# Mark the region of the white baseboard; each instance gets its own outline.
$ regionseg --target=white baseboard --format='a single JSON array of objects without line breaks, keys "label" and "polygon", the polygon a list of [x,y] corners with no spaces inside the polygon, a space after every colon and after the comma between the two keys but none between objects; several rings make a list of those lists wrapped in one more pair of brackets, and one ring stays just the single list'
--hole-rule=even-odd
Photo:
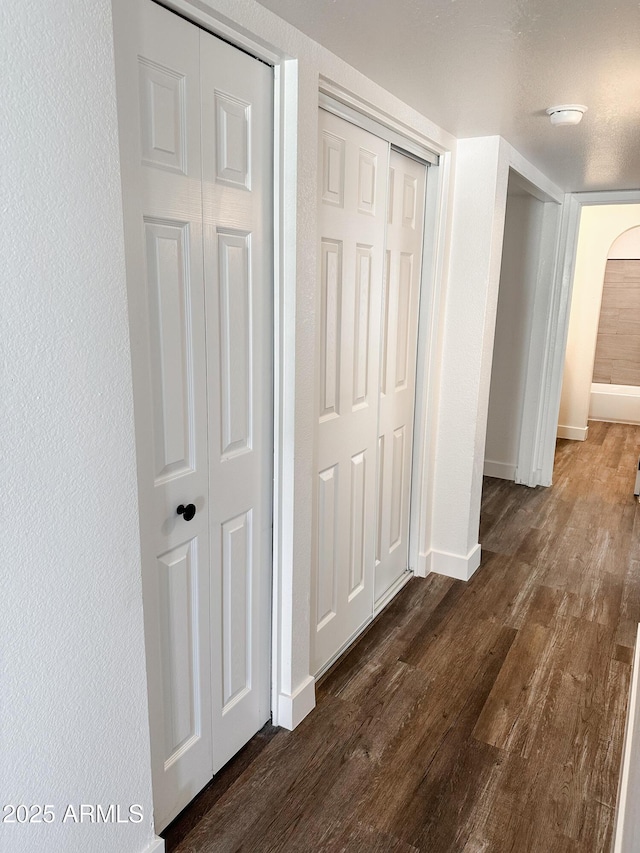
[{"label": "white baseboard", "polygon": [[517,465],[489,460],[485,460],[484,465],[484,475],[487,476],[513,481],[515,480],[516,469]]},{"label": "white baseboard", "polygon": [[623,751],[622,768],[618,792],[614,838],[613,853],[634,853],[640,849],[640,815],[637,808],[637,804],[640,798],[640,703],[639,699],[640,687],[640,626],[639,624],[633,664],[630,696],[627,713]]},{"label": "white baseboard", "polygon": [[481,547],[479,543],[465,556],[432,550],[426,557],[425,567],[427,574],[431,571],[449,577],[466,581],[470,579],[480,565],[481,557]]},{"label": "white baseboard", "polygon": [[541,481],[542,473],[541,469],[535,469],[530,475],[526,477],[519,476],[517,469],[514,479],[514,482],[519,485],[523,485],[532,488],[542,485]]},{"label": "white baseboard", "polygon": [[557,432],[557,436],[558,438],[582,441],[586,440],[588,435],[588,427],[574,427],[562,425],[558,425]]},{"label": "white baseboard", "polygon": [[292,695],[280,693],[278,697],[278,712],[277,725],[292,730],[315,708],[315,680],[313,676],[308,676]]},{"label": "white baseboard", "polygon": [[431,571],[431,552],[425,553],[418,553],[417,562],[415,569],[415,576],[421,578],[426,578]]},{"label": "white baseboard", "polygon": [[164,853],[165,847],[165,841],[161,838],[157,837],[144,849],[143,853]]}]

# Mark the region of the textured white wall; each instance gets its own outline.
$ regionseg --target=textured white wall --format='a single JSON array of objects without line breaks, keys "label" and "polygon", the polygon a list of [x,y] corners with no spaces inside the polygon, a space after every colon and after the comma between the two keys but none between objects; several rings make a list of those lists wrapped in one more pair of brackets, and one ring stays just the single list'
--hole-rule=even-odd
[{"label": "textured white wall", "polygon": [[478,526],[488,401],[508,177],[508,162],[501,154],[501,141],[498,136],[458,141],[450,264],[442,361],[441,391],[433,504],[434,521],[431,566],[437,571],[454,572],[457,564],[461,578],[474,569],[474,558],[479,559]]},{"label": "textured white wall", "polygon": [[518,460],[532,323],[540,258],[539,253],[545,203],[528,194],[512,195],[508,193],[492,368],[485,453],[485,473],[513,480]]},{"label": "textured white wall", "polygon": [[[131,389],[109,0],[4,0],[0,12],[3,47],[0,116],[3,164],[0,181],[4,223],[0,233],[3,281],[1,319],[3,428],[1,682],[0,785],[2,803],[51,804],[56,812],[53,824],[2,825],[0,847],[12,853],[88,853],[139,853],[153,840]],[[143,806],[142,823],[62,823],[66,804],[121,804],[123,819],[131,803]]]},{"label": "textured white wall", "polygon": [[636,204],[584,205],[581,215],[576,258],[559,419],[559,435],[566,437],[586,437],[591,390],[600,308],[606,263],[612,244],[624,232],[640,223],[640,205]]}]

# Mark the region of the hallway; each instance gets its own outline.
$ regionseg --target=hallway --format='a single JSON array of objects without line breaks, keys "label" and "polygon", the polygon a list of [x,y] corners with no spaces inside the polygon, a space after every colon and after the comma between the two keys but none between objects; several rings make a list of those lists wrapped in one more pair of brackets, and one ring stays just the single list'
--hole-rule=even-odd
[{"label": "hallway", "polygon": [[608,851],[611,843],[633,649],[640,612],[640,510],[632,495],[640,442],[640,427],[592,422],[587,442],[558,441],[553,488],[532,490],[497,478],[485,480],[481,529],[483,564],[468,584],[435,575],[411,581],[354,648],[318,685],[316,710],[293,732],[265,727],[166,832],[167,850],[188,853],[287,851],[475,853]]}]

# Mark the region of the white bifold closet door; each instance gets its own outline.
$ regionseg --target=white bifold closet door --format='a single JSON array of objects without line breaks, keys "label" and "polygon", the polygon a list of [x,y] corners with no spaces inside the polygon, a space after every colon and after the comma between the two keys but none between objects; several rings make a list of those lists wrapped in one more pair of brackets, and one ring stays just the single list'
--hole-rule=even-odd
[{"label": "white bifold closet door", "polygon": [[161,831],[269,717],[272,436],[272,69],[147,0],[136,0],[134,21],[120,37],[126,48],[119,57],[121,142],[136,421],[144,602],[155,825]]},{"label": "white bifold closet door", "polygon": [[312,668],[317,674],[346,647],[373,615],[374,607],[408,569],[408,540],[418,307],[426,167],[391,149],[387,141],[321,109],[319,149],[319,290],[320,301],[319,384],[312,585]]}]

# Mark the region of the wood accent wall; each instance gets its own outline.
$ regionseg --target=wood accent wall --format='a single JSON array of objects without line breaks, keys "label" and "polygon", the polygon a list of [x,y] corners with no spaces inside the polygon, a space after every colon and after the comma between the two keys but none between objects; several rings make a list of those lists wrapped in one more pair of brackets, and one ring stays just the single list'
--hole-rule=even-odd
[{"label": "wood accent wall", "polygon": [[593,382],[601,383],[640,386],[640,260],[608,260],[606,267],[593,376]]}]

